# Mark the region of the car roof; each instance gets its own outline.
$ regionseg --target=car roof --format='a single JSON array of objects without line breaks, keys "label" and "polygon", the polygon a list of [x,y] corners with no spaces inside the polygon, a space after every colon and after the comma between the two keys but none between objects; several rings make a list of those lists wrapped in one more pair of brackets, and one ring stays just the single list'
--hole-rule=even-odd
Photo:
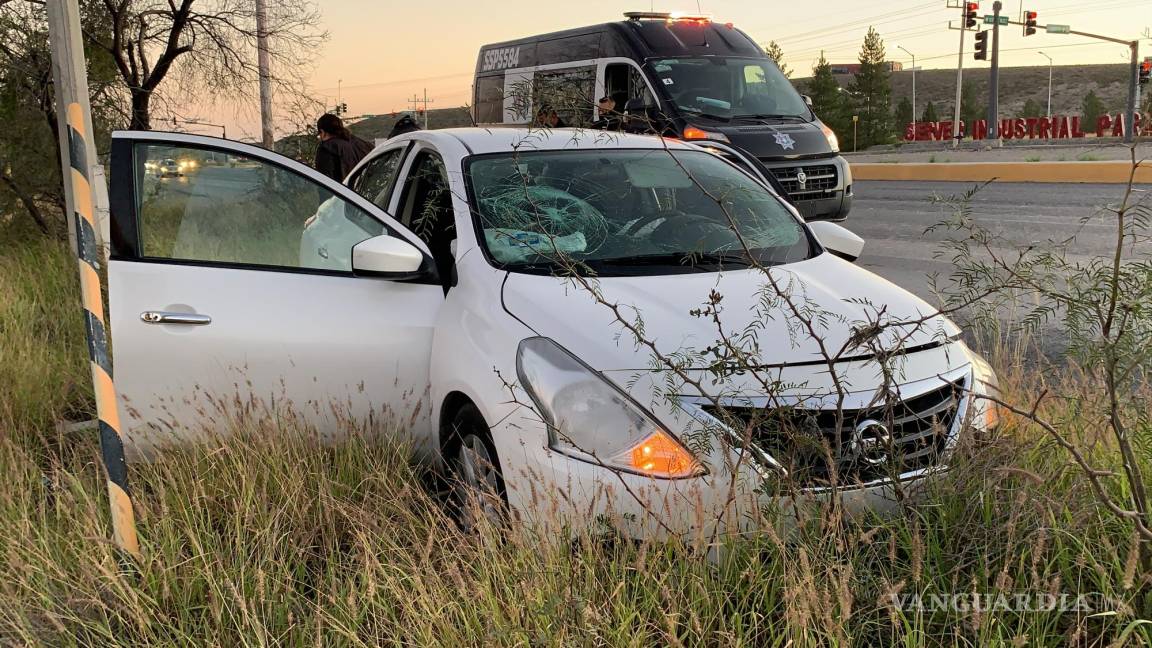
[{"label": "car roof", "polygon": [[569,128],[555,128],[501,127],[485,128],[474,127],[444,129],[429,131],[417,131],[388,141],[398,141],[405,138],[426,140],[434,143],[441,138],[455,138],[472,154],[479,154],[555,150],[652,149],[672,149],[689,150],[693,147],[678,140],[650,135],[630,134],[589,129]]}]

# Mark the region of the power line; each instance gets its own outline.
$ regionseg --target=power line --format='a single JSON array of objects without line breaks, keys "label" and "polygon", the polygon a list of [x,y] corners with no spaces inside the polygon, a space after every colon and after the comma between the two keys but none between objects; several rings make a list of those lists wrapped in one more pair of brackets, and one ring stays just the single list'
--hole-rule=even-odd
[{"label": "power line", "polygon": [[[351,85],[341,85],[342,90],[377,87],[402,84],[421,83],[421,82],[443,80],[466,77],[470,77],[474,75],[473,71],[459,73],[427,77],[414,78],[379,82]],[[335,90],[335,87],[321,88],[318,91]]]},{"label": "power line", "polygon": [[[933,2],[923,7],[917,7],[910,10],[902,10],[878,15],[865,19],[842,24],[776,39],[783,46],[801,41],[811,40],[825,37],[831,34],[853,31],[864,26],[878,26],[927,15],[939,12],[938,3]],[[899,17],[893,20],[886,19]],[[932,9],[926,9],[928,5]],[[909,13],[914,11],[918,13]]]}]

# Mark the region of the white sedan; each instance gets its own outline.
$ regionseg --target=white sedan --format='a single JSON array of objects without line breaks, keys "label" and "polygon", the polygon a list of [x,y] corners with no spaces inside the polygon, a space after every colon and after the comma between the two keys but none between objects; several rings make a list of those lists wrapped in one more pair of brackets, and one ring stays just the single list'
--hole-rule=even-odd
[{"label": "white sedan", "polygon": [[[109,269],[113,348],[129,449],[139,455],[166,441],[191,439],[242,413],[267,412],[336,434],[355,425],[400,435],[422,460],[457,475],[460,495],[480,494],[483,514],[611,523],[628,533],[660,535],[753,529],[765,505],[839,496],[850,511],[890,507],[893,494],[943,469],[962,432],[994,424],[994,410],[978,398],[996,383],[989,367],[958,340],[958,329],[921,300],[852,263],[863,242],[836,224],[806,223],[767,186],[715,154],[689,144],[645,136],[517,129],[456,129],[410,133],[379,145],[341,185],[287,158],[253,146],[208,137],[156,132],[116,132],[112,151],[113,247]],[[227,155],[244,165],[206,168],[180,187],[137,196],[137,176],[155,151]],[[857,338],[880,318],[888,322],[872,340]]]}]

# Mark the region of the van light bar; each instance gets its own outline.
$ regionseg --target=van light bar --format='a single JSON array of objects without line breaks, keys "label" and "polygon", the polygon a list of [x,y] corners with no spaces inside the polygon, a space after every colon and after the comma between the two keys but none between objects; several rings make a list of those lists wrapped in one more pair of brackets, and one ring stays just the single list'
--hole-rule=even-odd
[{"label": "van light bar", "polygon": [[681,12],[627,12],[623,15],[630,20],[643,20],[647,19],[658,20],[664,20],[670,23],[679,22],[683,22],[710,23],[712,19],[709,15],[697,14],[689,14]]}]

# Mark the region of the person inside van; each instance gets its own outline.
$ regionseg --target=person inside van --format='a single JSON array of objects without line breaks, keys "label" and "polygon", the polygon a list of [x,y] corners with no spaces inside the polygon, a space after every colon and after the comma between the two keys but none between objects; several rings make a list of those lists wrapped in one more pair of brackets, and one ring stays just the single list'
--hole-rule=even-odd
[{"label": "person inside van", "polygon": [[315,168],[325,175],[339,182],[343,180],[356,164],[372,150],[373,145],[351,133],[345,126],[341,118],[334,114],[326,113],[317,120],[317,131],[320,142],[315,155]]},{"label": "person inside van", "polygon": [[600,130],[619,131],[623,129],[623,114],[617,108],[618,104],[615,98],[611,95],[606,95],[597,102],[597,106],[599,111],[599,119],[592,124],[592,127]]},{"label": "person inside van", "polygon": [[567,126],[559,116],[556,110],[548,106],[543,106],[537,111],[535,125],[548,128],[562,128]]}]

